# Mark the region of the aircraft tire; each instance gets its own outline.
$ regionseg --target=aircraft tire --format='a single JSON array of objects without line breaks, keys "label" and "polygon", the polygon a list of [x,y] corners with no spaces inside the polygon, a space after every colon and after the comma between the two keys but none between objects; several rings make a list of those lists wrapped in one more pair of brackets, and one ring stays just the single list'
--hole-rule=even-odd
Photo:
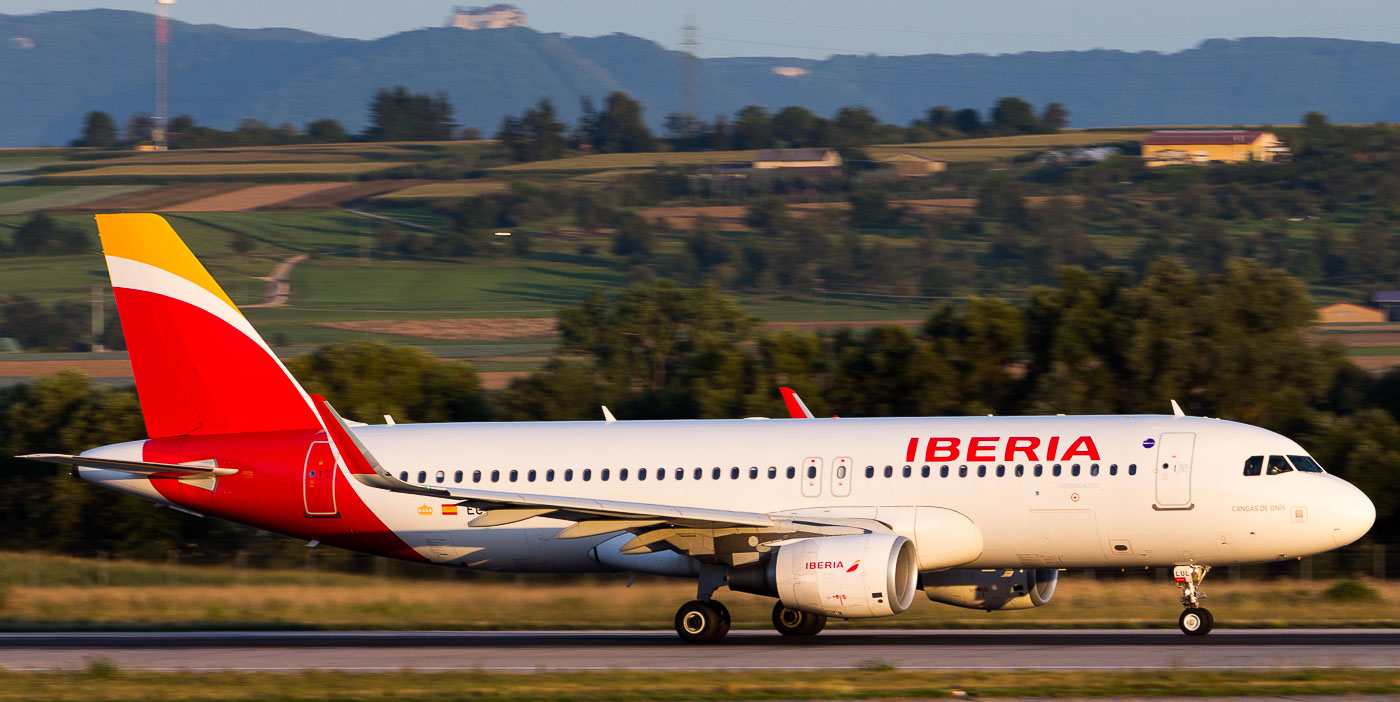
[{"label": "aircraft tire", "polygon": [[730,612],[724,604],[717,600],[711,600],[707,603],[720,615],[721,632],[718,637],[726,636],[731,628],[732,620]]},{"label": "aircraft tire", "polygon": [[1207,609],[1192,607],[1184,610],[1179,619],[1179,629],[1188,636],[1203,636],[1209,633],[1213,627],[1213,616]]},{"label": "aircraft tire", "polygon": [[816,614],[788,608],[778,601],[773,609],[772,622],[775,629],[783,636],[804,637],[814,636],[824,628],[827,622],[827,616],[820,614]]},{"label": "aircraft tire", "polygon": [[713,643],[719,640],[726,634],[728,629],[719,611],[709,603],[693,599],[680,607],[675,618],[675,629],[682,639],[690,643]]}]

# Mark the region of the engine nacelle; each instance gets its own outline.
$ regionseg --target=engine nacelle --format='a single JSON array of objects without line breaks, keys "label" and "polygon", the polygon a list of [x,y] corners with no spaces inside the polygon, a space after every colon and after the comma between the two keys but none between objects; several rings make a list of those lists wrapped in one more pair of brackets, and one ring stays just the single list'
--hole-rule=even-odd
[{"label": "engine nacelle", "polygon": [[1047,604],[1052,598],[1057,585],[1058,573],[1055,569],[1031,569],[1027,570],[955,570],[923,574],[922,586],[929,599],[935,602],[972,609],[981,609],[989,611],[1029,609]]},{"label": "engine nacelle", "polygon": [[733,590],[777,597],[789,608],[848,619],[888,616],[905,611],[912,603],[918,580],[918,558],[912,541],[902,536],[886,533],[806,538],[780,546],[766,562],[731,569],[728,585]]}]

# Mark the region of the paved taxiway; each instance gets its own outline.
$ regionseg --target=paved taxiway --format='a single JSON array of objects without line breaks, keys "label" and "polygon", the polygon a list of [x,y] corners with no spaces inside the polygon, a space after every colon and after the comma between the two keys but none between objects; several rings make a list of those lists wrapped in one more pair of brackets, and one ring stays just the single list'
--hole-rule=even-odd
[{"label": "paved taxiway", "polygon": [[823,669],[888,665],[903,669],[1142,669],[1165,668],[1230,669],[1280,669],[1322,667],[1400,668],[1400,629],[1345,629],[1341,630],[1219,630],[1203,638],[1189,638],[1174,630],[1019,630],[935,631],[931,630],[829,631],[809,640],[785,639],[770,631],[734,631],[720,645],[701,647],[684,644],[670,631],[487,632],[243,632],[155,633],[0,633],[0,666],[11,670],[80,668],[92,659],[107,658],[121,668],[163,670],[396,670],[400,669],[529,671],[609,669]]}]

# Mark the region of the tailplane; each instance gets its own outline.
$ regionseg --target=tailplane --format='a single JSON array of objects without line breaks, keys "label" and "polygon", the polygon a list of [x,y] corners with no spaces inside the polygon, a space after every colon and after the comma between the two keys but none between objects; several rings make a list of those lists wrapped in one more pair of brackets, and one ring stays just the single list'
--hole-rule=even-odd
[{"label": "tailplane", "polygon": [[309,397],[162,216],[153,214],[97,214],[96,218],[148,434],[153,438],[174,436],[322,428]]}]

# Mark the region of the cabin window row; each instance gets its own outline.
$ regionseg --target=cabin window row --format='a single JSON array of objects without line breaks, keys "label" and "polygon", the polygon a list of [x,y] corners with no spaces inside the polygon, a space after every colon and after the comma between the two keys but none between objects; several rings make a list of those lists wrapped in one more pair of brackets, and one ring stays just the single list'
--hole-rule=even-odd
[{"label": "cabin window row", "polygon": [[[1023,477],[1029,473],[1034,477],[1041,477],[1048,471],[1052,477],[1060,477],[1067,471],[1064,464],[1052,464],[1048,467],[1044,464],[1037,463],[1029,466],[1022,464],[1011,466],[997,463],[994,467],[987,464],[979,464],[972,466],[965,464],[954,467],[946,464],[935,467],[930,465],[923,465],[917,468],[918,475],[923,478],[929,478],[936,472],[939,477],[947,478],[953,475],[964,478],[974,474],[978,477],[986,477],[989,473],[999,477],[1006,477],[1009,473],[1017,477]],[[1081,464],[1075,463],[1068,466],[1068,474],[1072,477],[1078,477],[1085,473],[1092,477],[1101,475],[1101,465],[1097,463],[1088,464],[1087,469]],[[890,464],[883,467],[883,478],[893,478],[898,470],[898,474],[905,478],[913,477],[916,467],[911,465],[904,465],[900,470]],[[1118,464],[1108,464],[1106,471],[1108,476],[1118,476],[1120,468]],[[867,466],[865,470],[865,478],[874,478],[878,472],[875,466]],[[1129,464],[1126,468],[1126,475],[1137,475],[1137,464]]]},{"label": "cabin window row", "polygon": [[[796,479],[798,470],[794,465],[783,469],[773,466],[762,469],[752,466],[746,469],[735,467],[727,469],[716,467],[711,469],[697,468],[653,469],[639,468],[634,471],[627,468],[613,469],[550,469],[472,470],[469,475],[460,469],[451,473],[452,483],[461,484],[469,478],[471,483],[521,482],[554,482],[558,480],[571,483],[577,478],[584,482],[613,480],[662,481],[668,479],[668,473],[673,475],[672,480],[678,481],[686,479],[688,472],[693,480],[703,480],[708,472],[710,479],[719,480],[727,474],[730,479],[739,479],[746,474],[749,479],[757,479],[763,474],[769,479],[776,479],[781,475],[787,479]],[[440,470],[430,475],[429,471],[421,470],[416,473],[417,484],[427,484],[431,480],[440,484],[448,482],[448,472]],[[409,471],[401,471],[398,478],[409,483],[411,475]],[[816,477],[816,466],[807,466],[808,477]]]},{"label": "cabin window row", "polygon": [[1275,475],[1292,471],[1296,469],[1301,472],[1318,473],[1324,472],[1320,465],[1309,456],[1291,455],[1286,457],[1281,455],[1272,455],[1268,456],[1250,456],[1244,463],[1243,475],[1248,476],[1255,476],[1263,474]]}]

